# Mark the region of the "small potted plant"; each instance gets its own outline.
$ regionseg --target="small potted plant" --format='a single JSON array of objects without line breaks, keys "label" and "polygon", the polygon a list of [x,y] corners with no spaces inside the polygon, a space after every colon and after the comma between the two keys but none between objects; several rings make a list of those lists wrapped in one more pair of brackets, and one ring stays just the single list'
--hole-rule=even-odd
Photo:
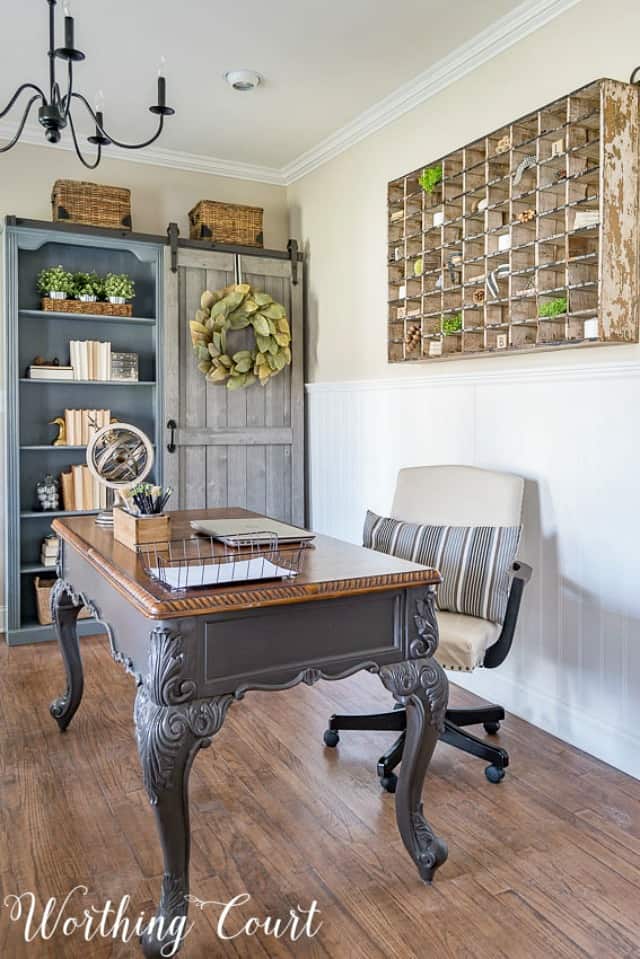
[{"label": "small potted plant", "polygon": [[37,285],[38,291],[44,296],[48,297],[55,300],[63,300],[74,295],[74,279],[72,274],[64,269],[60,264],[58,266],[45,268],[38,274]]},{"label": "small potted plant", "polygon": [[544,318],[552,318],[566,313],[568,308],[568,302],[566,297],[559,297],[551,300],[540,305],[539,310],[539,317]]},{"label": "small potted plant", "polygon": [[79,272],[74,275],[74,292],[77,299],[83,302],[96,302],[104,293],[104,280],[94,272],[88,273]]},{"label": "small potted plant", "polygon": [[442,318],[442,332],[446,335],[452,335],[462,331],[462,314],[458,312],[450,316]]},{"label": "small potted plant", "polygon": [[440,184],[443,178],[443,170],[442,165],[436,165],[424,169],[419,179],[420,186],[428,194],[432,194],[437,185]]},{"label": "small potted plant", "polygon": [[124,304],[126,300],[130,300],[135,297],[134,286],[134,282],[127,274],[116,274],[108,273],[104,282],[104,294],[109,302],[115,304]]}]

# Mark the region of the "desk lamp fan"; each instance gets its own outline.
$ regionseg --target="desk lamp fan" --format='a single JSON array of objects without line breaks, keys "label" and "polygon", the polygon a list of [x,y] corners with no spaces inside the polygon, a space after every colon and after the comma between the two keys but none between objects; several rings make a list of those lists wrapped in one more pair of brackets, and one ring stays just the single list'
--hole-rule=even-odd
[{"label": "desk lamp fan", "polygon": [[[154,454],[152,444],[146,434],[138,428],[130,424],[116,423],[99,429],[92,435],[87,448],[87,464],[91,473],[100,484],[113,491],[114,499],[113,505],[125,504],[124,494],[131,489],[145,480],[151,471],[154,461]],[[113,509],[98,513],[96,524],[107,527],[113,526]]]}]

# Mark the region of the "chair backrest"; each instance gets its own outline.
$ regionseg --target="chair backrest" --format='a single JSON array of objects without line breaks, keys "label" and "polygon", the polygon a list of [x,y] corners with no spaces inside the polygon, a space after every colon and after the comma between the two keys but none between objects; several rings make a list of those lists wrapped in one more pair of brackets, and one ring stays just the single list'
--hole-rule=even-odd
[{"label": "chair backrest", "polygon": [[514,474],[504,473],[468,466],[443,465],[400,469],[390,516],[408,522],[439,526],[518,526],[521,522],[524,487],[524,479]]}]

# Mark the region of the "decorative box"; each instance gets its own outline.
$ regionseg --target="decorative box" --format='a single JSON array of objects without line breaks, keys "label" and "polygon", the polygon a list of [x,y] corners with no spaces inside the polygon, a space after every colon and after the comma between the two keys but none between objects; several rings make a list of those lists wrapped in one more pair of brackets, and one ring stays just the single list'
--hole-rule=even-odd
[{"label": "decorative box", "polygon": [[66,222],[128,231],[132,230],[131,205],[131,193],[129,189],[80,181],[60,179],[54,182],[52,193],[52,221],[57,222]]},{"label": "decorative box", "polygon": [[263,247],[263,208],[205,200],[201,200],[189,213],[191,239],[208,239],[218,244]]},{"label": "decorative box", "polygon": [[114,539],[135,552],[140,547],[152,545],[164,545],[168,543],[170,538],[170,518],[168,514],[135,515],[119,507],[113,510],[114,524]]}]

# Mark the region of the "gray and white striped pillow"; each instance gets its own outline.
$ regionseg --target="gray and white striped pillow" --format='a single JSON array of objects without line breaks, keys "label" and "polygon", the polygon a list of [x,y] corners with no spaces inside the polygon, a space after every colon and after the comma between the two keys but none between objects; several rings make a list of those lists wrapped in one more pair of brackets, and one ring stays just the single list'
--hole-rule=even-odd
[{"label": "gray and white striped pillow", "polygon": [[516,557],[521,527],[471,527],[433,526],[405,523],[396,519],[381,517],[367,510],[363,533],[363,545],[375,550],[438,569],[444,579],[438,589],[438,607],[442,610],[461,613],[481,618],[500,624],[504,623],[510,583],[508,574]]}]

